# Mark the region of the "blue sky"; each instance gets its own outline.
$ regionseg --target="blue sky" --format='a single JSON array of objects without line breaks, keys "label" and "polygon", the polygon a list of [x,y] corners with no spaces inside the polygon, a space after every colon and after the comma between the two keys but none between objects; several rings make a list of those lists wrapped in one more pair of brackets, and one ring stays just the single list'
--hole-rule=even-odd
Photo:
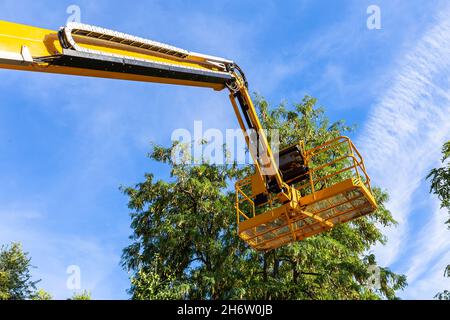
[{"label": "blue sky", "polygon": [[[450,138],[450,90],[450,39],[449,6],[443,1],[202,1],[144,1],[131,5],[124,1],[46,1],[0,0],[0,19],[54,29],[64,25],[67,18],[66,8],[73,3],[81,7],[81,21],[171,44],[194,51],[226,57],[237,61],[246,72],[252,91],[261,92],[271,103],[300,101],[305,94],[317,97],[331,119],[342,119],[359,126],[353,137],[362,151],[375,184],[382,186],[391,193],[389,207],[400,224],[385,231],[389,239],[388,245],[374,248],[380,263],[408,276],[409,287],[399,295],[404,298],[432,298],[436,292],[450,287],[449,280],[443,278],[444,266],[450,262],[450,236],[444,225],[446,215],[435,198],[428,194],[428,185],[424,178],[431,167],[438,165],[441,144]],[[168,145],[173,130],[180,128],[192,129],[195,120],[203,120],[203,128],[238,128],[226,94],[204,89],[0,70],[0,182],[0,244],[20,240],[33,259],[35,277],[42,279],[40,286],[54,294],[56,298],[65,298],[73,294],[66,286],[68,265],[80,265],[82,288],[90,290],[96,299],[127,299],[128,276],[119,265],[121,251],[128,243],[130,218],[126,200],[117,187],[140,182],[145,172],[152,172],[161,178],[167,177],[167,169],[146,159],[151,141]],[[382,30],[369,30],[366,26],[367,6],[377,4],[381,10]]]}]

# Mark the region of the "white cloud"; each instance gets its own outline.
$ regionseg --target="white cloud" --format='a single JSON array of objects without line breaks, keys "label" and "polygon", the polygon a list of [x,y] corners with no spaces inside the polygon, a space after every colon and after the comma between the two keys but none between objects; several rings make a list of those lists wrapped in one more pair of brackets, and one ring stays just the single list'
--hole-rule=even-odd
[{"label": "white cloud", "polygon": [[449,290],[450,286],[450,278],[446,277],[444,279],[444,271],[450,260],[450,251],[446,250],[448,251],[442,253],[434,263],[426,268],[423,273],[422,276],[415,279],[414,282],[410,282],[408,288],[404,294],[402,294],[403,298],[408,299],[433,299],[436,294],[445,290]]},{"label": "white cloud", "polygon": [[[412,284],[421,277],[427,276],[430,265],[430,261],[433,261],[440,257],[446,257],[447,259],[446,263],[450,265],[450,250],[449,231],[444,223],[446,222],[448,213],[446,209],[440,209],[439,203],[437,203],[429,220],[423,227],[422,229],[415,233],[416,243],[413,249],[413,254],[409,260],[407,272],[408,279]],[[445,267],[444,265],[440,271],[441,278]]]},{"label": "white cloud", "polygon": [[416,45],[403,56],[391,76],[391,80],[386,86],[385,92],[380,92],[381,99],[373,108],[358,142],[362,149],[367,165],[375,184],[387,188],[391,197],[388,206],[400,224],[396,229],[391,228],[385,231],[389,240],[387,247],[378,247],[376,251],[382,264],[391,265],[397,262],[401,264],[409,277],[412,288],[416,288],[415,280],[436,266],[435,257],[447,251],[450,247],[442,217],[443,213],[439,210],[430,210],[434,213],[422,212],[429,222],[419,230],[414,229],[409,221],[413,212],[419,207],[419,203],[424,201],[436,208],[436,201],[426,192],[420,195],[419,188],[425,190],[427,183],[424,179],[432,166],[438,165],[441,145],[450,138],[450,99],[447,93],[450,89],[450,23],[448,19],[450,7],[444,7],[440,15],[436,17],[435,24],[426,31]]},{"label": "white cloud", "polygon": [[[34,277],[43,279],[39,285],[59,299],[68,298],[72,292],[65,287],[67,278],[66,269],[70,264],[79,265],[82,272],[82,288],[92,291],[94,298],[125,298],[125,288],[130,287],[126,272],[119,266],[121,250],[127,243],[129,219],[126,204],[127,199],[117,189],[120,184],[135,183],[148,168],[148,163],[142,164],[149,149],[149,140],[166,145],[172,130],[181,127],[190,128],[195,120],[204,120],[204,128],[217,128],[238,127],[226,93],[205,89],[45,74],[17,72],[2,70],[2,77],[9,80],[0,86],[0,90],[6,93],[20,91],[20,99],[31,112],[45,118],[45,127],[55,129],[54,135],[64,135],[67,139],[63,141],[51,141],[52,151],[39,149],[39,156],[52,155],[58,158],[56,167],[47,166],[48,172],[35,172],[25,178],[18,172],[0,171],[3,183],[0,194],[3,201],[0,207],[0,243],[22,242],[37,267],[33,272]],[[204,45],[234,51],[233,47],[220,42],[219,34],[229,37],[237,25],[230,25],[225,28],[226,21],[223,17],[214,28],[205,28],[206,20],[194,24],[185,17],[184,22],[193,32],[190,36],[198,46]],[[6,123],[10,128],[5,130],[6,137],[13,138],[17,144],[28,146],[31,142],[18,134],[18,127],[10,123]],[[42,26],[42,21],[28,13],[22,18],[30,24]],[[31,137],[34,143],[48,138],[43,133],[39,132]],[[8,2],[10,20],[17,20],[12,2]],[[11,150],[5,144],[5,159],[13,159]],[[30,156],[21,166],[32,166],[36,161]],[[6,178],[18,191],[12,191],[5,183]],[[38,188],[29,187],[42,181]],[[155,33],[164,33],[160,27]],[[134,23],[137,19],[126,19]],[[3,138],[0,145],[7,142]],[[82,6],[83,13],[88,11]],[[13,105],[4,107],[18,108]]]}]

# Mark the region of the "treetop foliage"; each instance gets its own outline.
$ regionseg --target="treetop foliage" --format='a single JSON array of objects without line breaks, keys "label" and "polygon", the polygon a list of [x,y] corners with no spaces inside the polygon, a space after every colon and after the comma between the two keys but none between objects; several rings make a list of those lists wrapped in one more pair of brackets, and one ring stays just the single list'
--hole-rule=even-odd
[{"label": "treetop foliage", "polygon": [[[441,202],[441,207],[446,208],[450,211],[450,149],[450,141],[446,142],[442,149],[442,162],[443,166],[439,168],[435,168],[431,170],[426,178],[431,180],[430,192],[431,192],[437,196]],[[450,226],[450,218],[446,223]]]},{"label": "treetop foliage", "polygon": [[33,281],[31,273],[31,258],[29,258],[28,253],[24,252],[20,243],[13,243],[9,246],[3,245],[0,249],[0,300],[20,300],[33,298],[36,290],[36,285],[39,281]]},{"label": "treetop foliage", "polygon": [[[430,192],[438,196],[438,197],[441,202],[441,208],[447,208],[450,214],[450,162],[448,161],[450,158],[450,140],[443,145],[442,151],[442,162],[443,166],[439,168],[432,169],[427,177],[431,182]],[[450,300],[450,290],[445,290],[434,297],[440,300]],[[450,277],[450,266],[449,264],[444,272],[444,276]],[[446,221],[446,223],[450,229],[450,219]]]},{"label": "treetop foliage", "polygon": [[[209,163],[194,165],[187,163],[172,163],[171,156],[173,147],[155,146],[149,156],[154,161],[166,164],[170,169],[171,181],[155,180],[153,173],[146,174],[143,182],[131,187],[122,187],[123,192],[129,197],[133,232],[130,245],[124,249],[122,259],[123,267],[131,273],[131,294],[134,299],[365,299],[396,299],[396,291],[406,287],[406,278],[380,266],[380,286],[376,289],[371,289],[368,283],[371,278],[370,266],[376,265],[376,257],[370,252],[371,246],[387,241],[378,226],[394,226],[395,221],[385,204],[389,196],[379,188],[373,188],[379,207],[375,213],[336,227],[330,231],[266,253],[253,251],[236,235],[237,223],[234,205],[235,195],[230,189],[230,183],[247,175],[252,168],[241,168],[235,164],[220,165]],[[306,96],[302,102],[289,107],[285,103],[272,108],[262,97],[256,96],[256,104],[263,127],[267,129],[279,129],[282,147],[304,140],[308,148],[319,145],[331,139],[350,132],[352,128],[342,121],[332,122],[326,117],[324,109],[317,106],[317,100]]]}]

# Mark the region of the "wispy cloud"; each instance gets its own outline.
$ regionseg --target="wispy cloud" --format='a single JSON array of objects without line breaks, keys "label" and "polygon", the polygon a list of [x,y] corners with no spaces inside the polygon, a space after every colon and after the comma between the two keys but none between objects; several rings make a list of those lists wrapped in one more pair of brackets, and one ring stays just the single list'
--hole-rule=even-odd
[{"label": "wispy cloud", "polygon": [[[437,256],[448,253],[450,249],[450,243],[446,228],[443,223],[443,211],[436,209],[436,201],[427,192],[425,177],[432,166],[438,165],[440,148],[444,141],[450,139],[450,97],[447,93],[450,89],[450,23],[448,19],[450,7],[441,8],[441,13],[435,17],[435,23],[426,30],[420,40],[402,56],[393,72],[384,92],[380,93],[381,99],[372,109],[369,118],[359,139],[358,145],[362,146],[366,161],[375,183],[387,189],[391,197],[388,207],[400,223],[396,229],[389,229],[385,231],[389,239],[388,246],[376,249],[382,264],[392,265],[397,262],[402,270],[405,270],[411,282],[421,277],[435,266]],[[430,203],[428,212],[420,212],[426,217],[424,225],[412,228],[410,221],[412,214],[421,207],[423,201]]]},{"label": "wispy cloud", "polygon": [[80,266],[81,290],[87,290],[93,293],[94,297],[110,298],[119,297],[126,298],[125,290],[128,284],[125,273],[120,278],[122,292],[119,292],[117,282],[113,289],[111,286],[110,277],[114,277],[118,280],[117,271],[120,270],[119,263],[120,257],[112,246],[102,242],[102,237],[83,237],[75,233],[51,232],[39,224],[40,220],[49,218],[48,214],[29,210],[23,206],[18,205],[10,208],[1,208],[0,214],[2,221],[0,228],[0,243],[7,244],[18,240],[23,244],[24,250],[31,253],[32,265],[37,267],[33,271],[34,279],[43,279],[37,286],[48,291],[57,299],[67,299],[76,291],[67,287],[66,283],[69,276],[66,272],[70,265]]},{"label": "wispy cloud", "polygon": [[438,258],[432,264],[427,266],[426,270],[422,274],[421,276],[414,279],[414,283],[410,281],[410,285],[407,290],[404,294],[404,298],[409,299],[433,299],[438,292],[442,292],[450,288],[450,278],[444,278],[444,271],[450,260],[450,251],[447,251],[438,256]]}]

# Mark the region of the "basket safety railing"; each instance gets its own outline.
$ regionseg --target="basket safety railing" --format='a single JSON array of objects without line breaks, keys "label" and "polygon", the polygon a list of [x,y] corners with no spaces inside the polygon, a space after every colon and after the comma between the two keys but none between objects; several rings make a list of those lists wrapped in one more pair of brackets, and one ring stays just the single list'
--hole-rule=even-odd
[{"label": "basket safety railing", "polygon": [[[316,195],[318,191],[331,187],[335,184],[347,179],[358,179],[367,189],[371,194],[370,178],[367,173],[363,159],[361,155],[353,143],[348,137],[340,136],[321,145],[313,148],[306,151],[305,157],[305,161],[309,169],[307,174],[309,178],[306,182],[293,186],[299,191],[302,197],[312,195],[312,201],[317,199]],[[236,202],[237,220],[238,224],[242,221],[250,219],[256,216],[258,211],[253,200],[256,195],[252,194],[251,187],[252,179],[246,178],[236,183]],[[268,210],[277,206],[277,200],[269,197],[266,206]]]}]

